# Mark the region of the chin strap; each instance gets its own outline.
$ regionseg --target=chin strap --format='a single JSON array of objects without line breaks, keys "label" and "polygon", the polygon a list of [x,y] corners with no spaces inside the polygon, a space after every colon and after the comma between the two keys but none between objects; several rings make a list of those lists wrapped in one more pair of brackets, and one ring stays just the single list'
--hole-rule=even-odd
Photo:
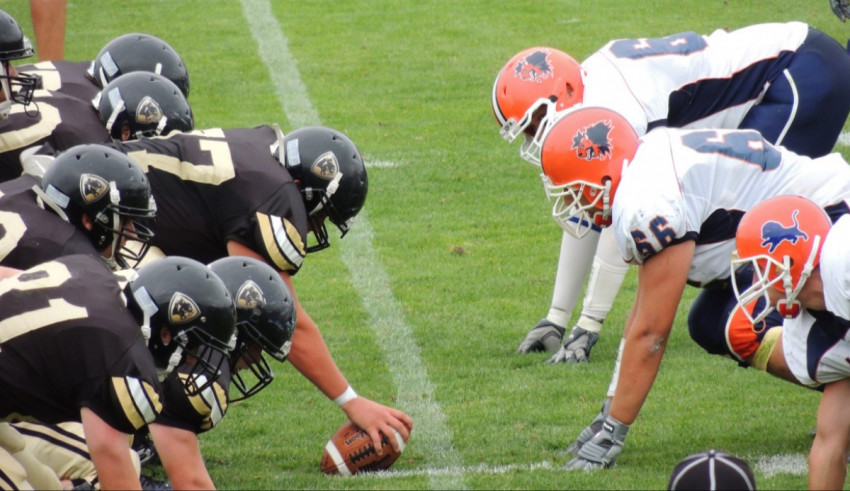
[{"label": "chin strap", "polygon": [[[813,246],[808,257],[796,286],[792,286],[790,274],[787,273],[783,275],[783,284],[786,294],[786,298],[777,301],[777,310],[784,318],[793,318],[800,314],[801,305],[797,297],[814,269],[814,262],[819,252],[819,248],[821,237],[817,234],[813,240]],[[790,271],[790,258],[785,255],[784,260],[785,272]]]}]

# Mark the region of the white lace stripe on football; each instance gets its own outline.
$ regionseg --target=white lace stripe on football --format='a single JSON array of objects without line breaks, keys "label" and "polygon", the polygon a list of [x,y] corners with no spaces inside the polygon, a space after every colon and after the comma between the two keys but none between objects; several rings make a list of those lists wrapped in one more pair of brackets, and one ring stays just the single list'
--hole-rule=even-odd
[{"label": "white lace stripe on football", "polygon": [[338,471],[342,475],[348,476],[352,474],[351,473],[342,456],[332,441],[328,441],[326,445],[325,449],[328,453],[332,459]]},{"label": "white lace stripe on football", "polygon": [[398,444],[399,452],[403,452],[405,448],[406,445],[403,438],[397,430],[393,428],[392,430],[395,436],[396,440]]}]

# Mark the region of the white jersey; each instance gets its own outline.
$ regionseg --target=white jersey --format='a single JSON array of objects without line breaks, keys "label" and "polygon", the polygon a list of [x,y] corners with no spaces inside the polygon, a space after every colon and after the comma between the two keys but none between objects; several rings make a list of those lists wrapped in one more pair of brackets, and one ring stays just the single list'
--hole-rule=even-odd
[{"label": "white jersey", "polygon": [[656,126],[692,128],[738,128],[748,110],[759,101],[772,82],[779,77],[809,33],[809,25],[799,22],[758,24],[729,32],[719,30],[707,36],[686,32],[660,38],[621,39],[611,41],[580,64],[585,70],[583,105],[607,107],[623,115],[641,136]]},{"label": "white jersey", "polygon": [[826,308],[830,312],[845,319],[850,320],[850,247],[850,215],[843,215],[831,228],[823,245],[820,258],[820,270],[823,286]]},{"label": "white jersey", "polygon": [[784,320],[782,332],[783,352],[789,369],[799,382],[809,387],[813,387],[843,379],[850,378],[850,329],[850,322],[825,311],[817,312],[804,309],[796,318]]},{"label": "white jersey", "polygon": [[619,252],[627,262],[640,264],[666,246],[687,240],[695,240],[696,248],[688,277],[690,284],[701,285],[728,277],[736,229],[742,215],[756,204],[770,197],[786,194],[802,195],[825,207],[850,199],[850,166],[836,153],[814,160],[769,144],[755,130],[690,130],[658,128],[644,136],[632,161],[624,171],[612,205],[614,232]]}]

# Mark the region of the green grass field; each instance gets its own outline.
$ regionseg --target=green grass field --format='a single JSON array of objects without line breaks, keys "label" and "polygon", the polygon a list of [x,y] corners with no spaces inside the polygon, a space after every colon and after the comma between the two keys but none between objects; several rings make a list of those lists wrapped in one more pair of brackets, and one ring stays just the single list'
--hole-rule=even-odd
[{"label": "green grass field", "polygon": [[[68,7],[66,58],[91,60],[106,41],[125,32],[148,32],[168,40],[182,55],[191,73],[191,100],[198,128],[251,126],[276,122],[286,131],[317,122],[343,131],[357,143],[371,167],[369,196],[362,221],[349,236],[326,251],[310,256],[295,281],[298,297],[319,324],[339,366],[360,394],[407,411],[417,422],[409,446],[390,472],[347,478],[322,476],[318,463],[325,442],[346,416],[289,365],[276,365],[277,380],[260,395],[232,407],[219,427],[201,437],[203,452],[215,483],[224,489],[661,489],[677,461],[690,453],[718,447],[751,461],[761,489],[805,489],[805,463],[819,395],[705,353],[688,338],[685,315],[696,290],[688,289],[654,389],[630,433],[617,468],[590,473],[565,473],[559,453],[595,415],[606,392],[624,320],[634,295],[634,273],[630,273],[588,365],[543,365],[548,355],[517,355],[513,352],[527,331],[548,309],[561,233],[552,219],[535,170],[501,139],[489,105],[494,75],[514,52],[533,45],[553,45],[581,60],[611,38],[659,36],[685,30],[703,32],[771,21],[804,20],[846,43],[850,27],[834,18],[826,1],[706,0],[701,2],[620,0],[578,1],[303,0],[142,0],[134,2],[71,0]],[[32,34],[27,1],[6,0],[1,4]],[[279,40],[287,42],[288,56],[280,49]]]}]

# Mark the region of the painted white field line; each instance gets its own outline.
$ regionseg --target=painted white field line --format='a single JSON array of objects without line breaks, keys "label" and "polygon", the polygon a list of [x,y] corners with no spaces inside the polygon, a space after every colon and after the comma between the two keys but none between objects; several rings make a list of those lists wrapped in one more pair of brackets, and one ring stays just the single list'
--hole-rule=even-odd
[{"label": "painted white field line", "polygon": [[850,146],[850,132],[844,132],[839,135],[837,142],[838,145],[846,146]]},{"label": "painted white field line", "polygon": [[804,475],[808,473],[807,454],[798,453],[796,454],[788,454],[761,456],[751,460],[754,464],[756,470],[768,477],[779,474],[783,474]]},{"label": "painted white field line", "polygon": [[515,471],[534,471],[542,469],[547,470],[559,469],[562,463],[548,461],[542,461],[542,462],[526,464],[509,464],[498,466],[482,464],[475,466],[460,466],[436,468],[415,469],[407,470],[395,470],[391,469],[386,471],[356,474],[350,478],[380,478],[380,479],[422,476],[451,475],[466,475],[470,474],[489,475],[496,475],[503,474]]},{"label": "painted white field line", "polygon": [[389,168],[398,167],[402,165],[402,164],[391,161],[373,160],[364,158],[365,164],[367,168]]},{"label": "painted white field line", "polygon": [[[360,293],[364,306],[370,317],[370,326],[375,332],[387,363],[391,369],[398,392],[397,404],[413,417],[416,425],[413,433],[418,451],[422,453],[428,463],[436,467],[447,467],[462,461],[461,457],[453,446],[451,433],[445,423],[444,413],[434,398],[433,388],[427,376],[427,371],[420,358],[420,350],[405,319],[400,306],[393,295],[388,277],[372,246],[373,233],[367,215],[363,210],[340,250],[355,288]],[[258,52],[269,69],[271,78],[283,109],[293,127],[321,124],[318,113],[312,105],[281,27],[274,16],[268,0],[242,0],[243,11],[258,46]],[[431,489],[464,489],[465,485],[463,475],[453,474],[429,474]]]}]

